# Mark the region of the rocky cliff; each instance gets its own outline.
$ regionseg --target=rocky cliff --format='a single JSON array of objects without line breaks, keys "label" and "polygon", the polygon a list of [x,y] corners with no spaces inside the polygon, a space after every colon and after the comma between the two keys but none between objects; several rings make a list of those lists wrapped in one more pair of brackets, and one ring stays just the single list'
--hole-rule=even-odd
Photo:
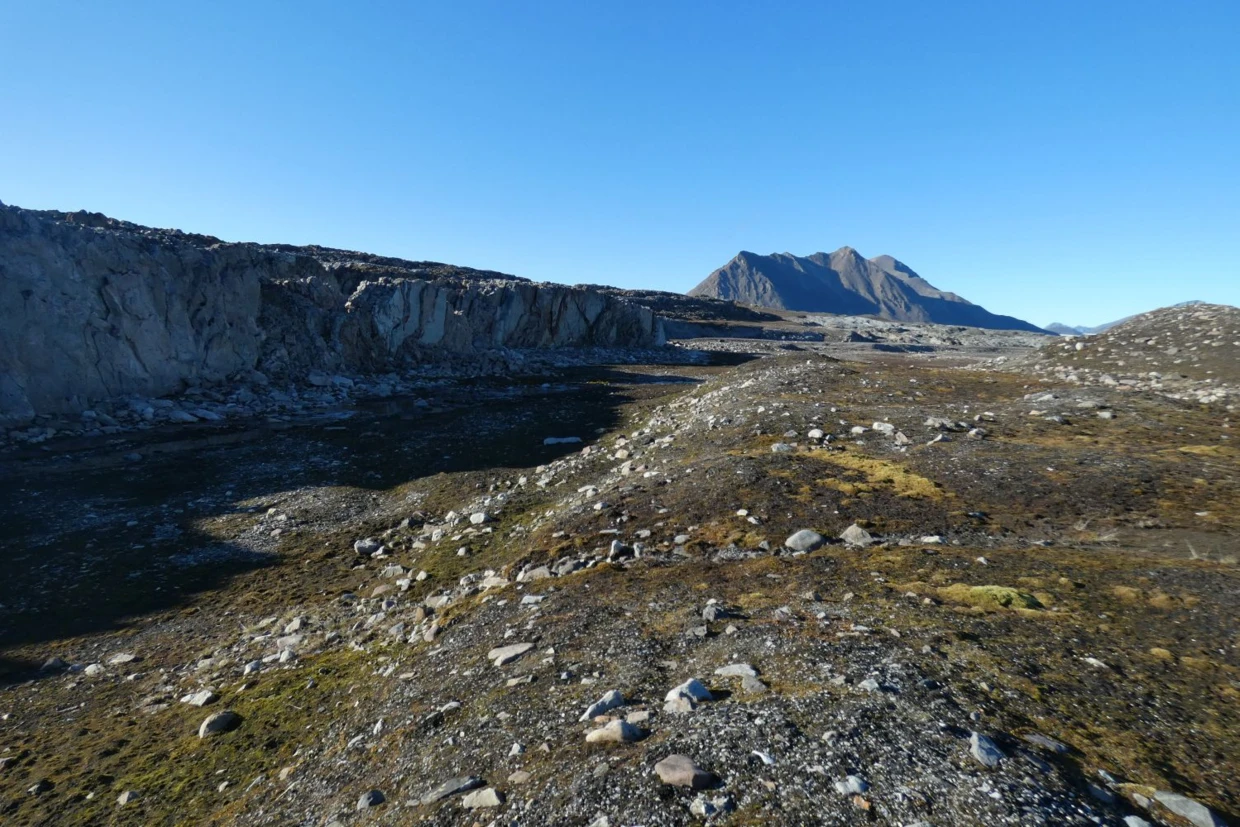
[{"label": "rocky cliff", "polygon": [[0,204],[0,424],[23,423],[38,414],[78,411],[94,401],[131,395],[157,396],[175,392],[190,384],[213,384],[250,370],[297,379],[314,370],[371,373],[446,357],[504,349],[655,346],[663,343],[662,323],[646,308],[590,289],[535,283],[498,273],[322,248],[223,242],[213,237],[144,227],[94,214],[27,210]]}]

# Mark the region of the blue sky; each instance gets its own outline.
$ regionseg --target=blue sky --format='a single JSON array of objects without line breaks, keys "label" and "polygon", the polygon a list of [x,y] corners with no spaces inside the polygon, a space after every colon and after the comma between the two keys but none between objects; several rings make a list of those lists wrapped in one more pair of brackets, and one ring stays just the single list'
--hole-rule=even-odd
[{"label": "blue sky", "polygon": [[739,3],[215,2],[0,2],[0,201],[34,208],[91,209],[138,222],[214,234],[224,239],[313,243],[496,269],[543,280],[686,290],[741,250],[806,254],[851,245],[867,255],[894,254],[935,284],[997,311],[1039,322],[1097,323],[1192,297],[1240,305],[1240,2]]}]

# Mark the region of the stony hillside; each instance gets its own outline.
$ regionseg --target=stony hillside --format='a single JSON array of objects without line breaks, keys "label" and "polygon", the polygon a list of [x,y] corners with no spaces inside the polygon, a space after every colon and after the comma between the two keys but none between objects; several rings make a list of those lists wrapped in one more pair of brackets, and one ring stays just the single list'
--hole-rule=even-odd
[{"label": "stony hillside", "polygon": [[469,384],[335,420],[213,440],[205,430],[37,450],[0,466],[6,569],[0,637],[0,809],[6,824],[611,825],[1217,825],[1240,816],[1240,670],[1236,541],[1240,534],[1240,461],[1218,409],[1021,374],[931,368],[903,360],[848,364],[810,351],[754,360],[562,373],[539,384]]},{"label": "stony hillside", "polygon": [[1182,399],[1207,402],[1235,401],[1240,398],[1240,307],[1194,303],[1160,309],[1134,317],[1097,335],[1051,342],[1032,355],[1014,363],[1034,373],[1076,383],[1109,385],[1126,389],[1157,391]]},{"label": "stony hillside", "polygon": [[996,315],[951,293],[938,290],[901,262],[887,255],[867,260],[849,246],[830,254],[818,253],[805,258],[788,254],[759,255],[743,251],[693,289],[688,294],[731,300],[743,304],[780,309],[852,315],[871,315],[888,320],[974,326],[983,328],[1039,331],[1036,326],[1012,317]]},{"label": "stony hillside", "polygon": [[134,396],[156,396],[250,377],[255,370],[267,378],[303,379],[311,372],[374,374],[442,361],[460,353],[480,358],[512,351],[587,347],[648,347],[663,344],[660,321],[645,307],[593,290],[535,283],[497,273],[323,248],[221,242],[213,237],[143,227],[92,213],[38,212],[0,204],[0,426],[24,423],[38,415],[81,412],[100,401],[119,402]]},{"label": "stony hillside", "polygon": [[[1138,314],[1131,316],[1127,316],[1118,320],[1094,326],[1072,326],[1060,323],[1054,323],[1047,325],[1045,329],[1062,335],[1090,335],[1102,333],[1116,326],[1136,318]],[[1191,300],[1175,305],[1180,308],[1203,304],[1203,301]]]}]

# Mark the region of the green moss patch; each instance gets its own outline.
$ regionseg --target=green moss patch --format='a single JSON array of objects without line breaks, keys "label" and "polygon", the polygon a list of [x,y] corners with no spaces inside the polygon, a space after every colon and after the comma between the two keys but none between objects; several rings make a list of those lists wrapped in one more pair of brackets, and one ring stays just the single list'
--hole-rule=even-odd
[{"label": "green moss patch", "polygon": [[987,611],[996,611],[1004,609],[1016,609],[1037,610],[1044,607],[1033,595],[1010,587],[995,585],[970,586],[966,584],[954,584],[937,589],[937,593],[942,599],[952,602],[975,607]]}]

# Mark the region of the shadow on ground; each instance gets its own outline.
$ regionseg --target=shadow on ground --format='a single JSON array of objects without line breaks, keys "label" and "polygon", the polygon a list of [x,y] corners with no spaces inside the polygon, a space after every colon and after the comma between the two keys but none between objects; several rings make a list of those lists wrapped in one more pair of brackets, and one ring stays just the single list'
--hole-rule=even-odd
[{"label": "shadow on ground", "polygon": [[[0,470],[0,557],[6,561],[6,575],[0,582],[0,683],[30,678],[55,649],[36,645],[124,627],[143,615],[177,609],[241,576],[284,564],[267,536],[250,543],[224,542],[201,531],[203,522],[236,515],[239,529],[298,489],[336,489],[378,493],[432,475],[533,467],[581,449],[580,443],[543,444],[546,437],[577,437],[584,443],[619,424],[619,408],[639,394],[672,393],[700,380],[670,369],[654,373],[595,367],[574,371],[558,381],[492,382],[446,388],[430,399],[383,400],[309,424],[186,428],[83,448],[63,456],[13,463]],[[125,459],[137,451],[141,461]]]}]

